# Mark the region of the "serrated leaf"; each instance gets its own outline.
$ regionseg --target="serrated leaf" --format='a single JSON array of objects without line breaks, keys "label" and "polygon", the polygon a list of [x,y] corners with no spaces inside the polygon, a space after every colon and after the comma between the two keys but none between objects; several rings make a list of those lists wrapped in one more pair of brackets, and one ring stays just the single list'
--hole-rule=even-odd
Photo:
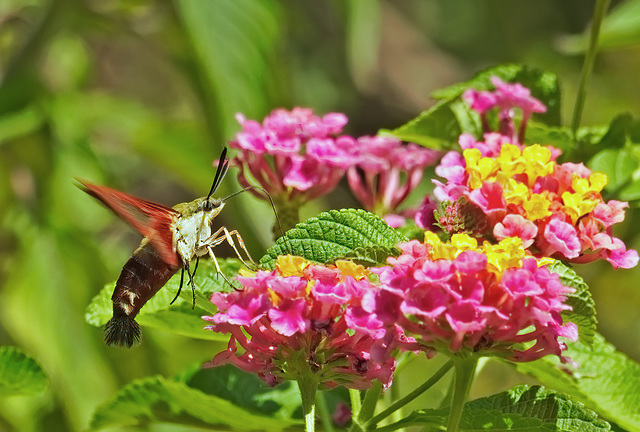
[{"label": "serrated leaf", "polygon": [[[604,420],[599,418],[596,413],[586,408],[579,402],[572,401],[568,396],[537,386],[518,386],[505,392],[472,401],[465,405],[460,424],[458,430],[462,432],[499,431],[537,432],[541,431],[556,432],[602,432],[611,430],[611,426]],[[416,411],[393,426],[406,427],[410,425],[421,425],[444,426],[447,420],[448,409]]]},{"label": "serrated leaf", "polygon": [[93,416],[90,427],[94,430],[109,427],[134,425],[159,422],[204,427],[218,427],[241,431],[257,430],[278,431],[298,423],[299,421],[270,416],[255,408],[245,409],[222,397],[206,393],[182,382],[157,376],[134,381],[118,392],[114,399],[97,408]]},{"label": "serrated leaf", "polygon": [[291,229],[272,246],[267,251],[260,261],[262,267],[271,269],[275,267],[275,263],[278,255],[290,254],[300,256],[312,261],[323,263],[331,262],[356,251],[374,247],[392,248],[399,242],[406,241],[405,237],[387,225],[383,219],[362,209],[342,209],[325,212],[302,223],[297,224],[295,228]]},{"label": "serrated leaf", "polygon": [[[213,292],[229,291],[231,288],[217,272],[212,261],[202,260],[199,265],[194,279],[196,298],[196,307],[192,309],[192,288],[186,284],[186,278],[179,297],[171,304],[178,290],[180,283],[180,273],[174,275],[160,291],[145,304],[136,318],[140,325],[159,329],[191,337],[209,340],[227,340],[227,336],[204,330],[206,323],[202,320],[201,316],[214,314],[218,311],[209,300]],[[115,282],[105,286],[89,305],[85,314],[85,320],[90,324],[96,326],[103,326],[112,316],[112,305],[111,296],[115,286]],[[222,270],[228,278],[236,274],[242,266],[237,259],[218,260]]]},{"label": "serrated leaf", "polygon": [[569,349],[562,354],[571,358],[581,366],[570,374],[559,367],[557,357],[549,356],[533,362],[519,363],[514,366],[519,371],[533,376],[542,383],[559,391],[570,394],[574,400],[578,400],[620,426],[629,430],[640,430],[640,364],[631,360],[624,354],[619,352],[600,335],[596,332],[592,349],[580,342],[567,344]]},{"label": "serrated leaf", "polygon": [[16,347],[2,346],[0,349],[0,397],[27,395],[35,395],[43,393],[47,389],[49,380],[35,360],[29,357]]},{"label": "serrated leaf", "polygon": [[581,342],[588,346],[592,346],[597,327],[598,321],[596,315],[595,303],[587,285],[581,277],[577,275],[575,271],[559,261],[557,261],[548,267],[549,270],[558,274],[563,285],[571,287],[575,289],[574,293],[568,295],[566,303],[573,307],[573,311],[567,311],[562,314],[564,322],[574,322],[578,327],[579,337]]},{"label": "serrated leaf", "polygon": [[348,259],[358,264],[368,267],[379,265],[386,265],[388,257],[399,255],[401,251],[397,248],[377,245],[360,248],[358,248],[337,259],[344,258]]}]

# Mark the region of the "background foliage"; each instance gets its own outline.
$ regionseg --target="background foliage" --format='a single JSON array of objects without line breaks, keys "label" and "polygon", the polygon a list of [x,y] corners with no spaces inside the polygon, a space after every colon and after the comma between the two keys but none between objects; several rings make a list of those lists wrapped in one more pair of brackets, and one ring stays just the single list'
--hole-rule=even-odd
[{"label": "background foliage", "polygon": [[[106,349],[102,341],[102,330],[85,323],[85,308],[104,285],[114,280],[140,237],[72,185],[74,177],[89,179],[141,197],[171,205],[205,194],[213,174],[211,162],[238,129],[234,116],[237,111],[258,120],[275,107],[310,106],[318,112],[342,111],[351,119],[346,130],[353,135],[374,134],[379,128],[395,129],[432,105],[431,91],[467,79],[480,69],[502,62],[526,63],[557,74],[561,78],[563,103],[556,108],[558,119],[567,124],[576,90],[592,1],[452,0],[371,1],[161,0],[2,0],[0,8],[0,345],[18,346],[41,366],[50,381],[48,389],[39,381],[39,367],[33,362],[33,395],[0,399],[0,430],[85,430],[95,409],[133,379],[155,375],[174,376],[189,366],[209,360],[220,348],[220,341],[200,340],[147,329],[143,345],[133,350]],[[620,2],[603,27],[602,46],[591,81],[582,124],[598,126],[610,123],[620,112],[640,113],[640,87],[634,86],[640,68],[638,36],[639,1]],[[577,270],[591,287],[599,314],[599,331],[634,360],[640,360],[636,334],[640,333],[639,270],[612,273],[607,263]],[[239,229],[256,258],[270,245],[271,210],[246,194],[230,201],[220,219],[226,226]],[[472,392],[473,397],[496,393],[522,381],[522,377],[500,365],[487,365]],[[303,219],[329,209],[357,206],[344,185],[323,201],[303,209]],[[399,381],[418,381],[426,366],[415,362],[407,366]],[[617,120],[629,133],[624,139],[635,140],[635,124],[629,116]],[[627,233],[616,233],[632,247],[639,228],[627,225]],[[621,177],[626,172],[623,161],[602,156],[593,164],[620,164]],[[177,389],[177,383],[150,379],[148,385]],[[239,188],[230,174],[221,194]],[[638,220],[637,208],[628,213],[627,221]],[[419,400],[417,406],[430,406],[428,400]]]}]

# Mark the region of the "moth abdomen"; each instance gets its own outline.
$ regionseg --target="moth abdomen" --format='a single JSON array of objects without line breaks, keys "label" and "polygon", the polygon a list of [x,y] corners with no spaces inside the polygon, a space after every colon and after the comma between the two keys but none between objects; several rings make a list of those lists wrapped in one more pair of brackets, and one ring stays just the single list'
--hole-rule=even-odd
[{"label": "moth abdomen", "polygon": [[126,315],[114,315],[105,326],[105,343],[109,346],[114,345],[116,346],[130,348],[140,342],[141,336],[141,332],[139,324],[132,318]]},{"label": "moth abdomen", "polygon": [[113,317],[105,327],[105,341],[107,345],[115,345],[129,348],[138,342],[141,337],[140,327],[135,319],[140,310],[148,300],[156,294],[177,271],[179,267],[173,266],[164,261],[151,244],[145,239],[124,266],[118,279],[112,296],[113,308]]}]

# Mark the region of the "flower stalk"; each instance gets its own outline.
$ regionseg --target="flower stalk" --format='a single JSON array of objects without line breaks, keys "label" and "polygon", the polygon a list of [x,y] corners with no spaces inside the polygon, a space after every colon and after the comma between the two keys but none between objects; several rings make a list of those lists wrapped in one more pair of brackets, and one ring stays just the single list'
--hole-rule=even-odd
[{"label": "flower stalk", "polygon": [[303,413],[305,420],[305,432],[314,432],[315,430],[316,393],[318,388],[319,382],[318,376],[310,371],[308,373],[304,374],[297,379],[297,381],[301,396]]},{"label": "flower stalk", "polygon": [[579,127],[586,97],[586,90],[593,67],[598,49],[597,45],[602,21],[609,7],[610,0],[597,0],[594,10],[593,22],[592,23],[588,48],[585,57],[575,102],[571,127],[575,143],[577,140],[576,134]]},{"label": "flower stalk", "polygon": [[464,405],[469,393],[474,377],[478,359],[477,356],[469,356],[467,357],[454,357],[453,364],[455,371],[455,375],[453,385],[453,395],[447,428],[447,432],[457,432],[459,423],[462,416]]}]

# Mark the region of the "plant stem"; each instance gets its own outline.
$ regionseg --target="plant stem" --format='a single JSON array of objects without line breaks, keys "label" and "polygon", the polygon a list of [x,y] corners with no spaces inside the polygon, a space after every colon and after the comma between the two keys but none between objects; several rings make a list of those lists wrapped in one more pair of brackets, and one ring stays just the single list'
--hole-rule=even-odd
[{"label": "plant stem", "polygon": [[323,429],[324,432],[334,432],[334,430],[330,412],[326,400],[325,392],[321,391],[316,393],[318,411],[319,413]]},{"label": "plant stem", "polygon": [[466,400],[473,380],[478,359],[476,356],[470,356],[466,357],[453,357],[453,364],[455,368],[454,389],[448,424],[447,428],[447,432],[457,432],[459,423],[462,416],[464,404]]},{"label": "plant stem", "polygon": [[366,424],[373,415],[376,405],[381,393],[382,385],[377,381],[375,381],[372,387],[366,392],[362,407],[358,416],[358,421],[363,424]]},{"label": "plant stem", "polygon": [[301,395],[303,413],[305,420],[305,432],[315,432],[315,410],[316,396],[318,385],[318,379],[313,373],[300,377],[297,381]]},{"label": "plant stem", "polygon": [[451,360],[446,363],[432,376],[424,383],[406,396],[400,399],[383,411],[371,419],[368,424],[371,425],[375,425],[387,417],[400,408],[412,401],[432,386],[444,376],[453,366],[454,362]]},{"label": "plant stem", "polygon": [[571,127],[575,144],[577,130],[579,127],[586,97],[586,89],[594,64],[597,51],[597,46],[601,24],[611,0],[597,0],[595,6],[590,35],[589,44],[584,61],[573,113]]}]

